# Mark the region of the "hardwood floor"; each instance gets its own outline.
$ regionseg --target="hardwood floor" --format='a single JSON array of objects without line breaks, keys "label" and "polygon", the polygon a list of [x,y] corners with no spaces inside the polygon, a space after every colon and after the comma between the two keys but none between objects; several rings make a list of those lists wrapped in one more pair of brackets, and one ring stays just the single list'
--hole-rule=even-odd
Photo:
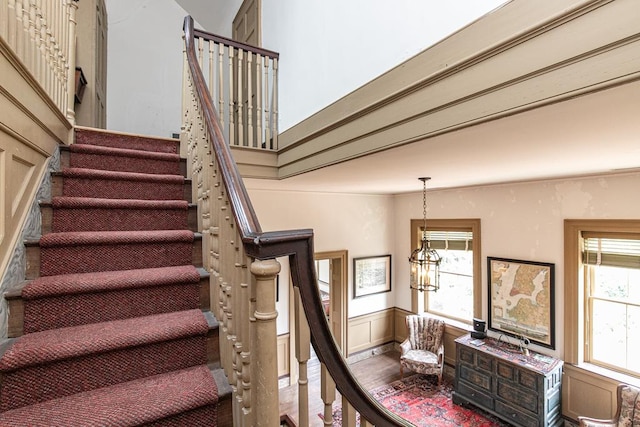
[{"label": "hardwood floor", "polygon": [[[354,375],[367,391],[377,387],[400,379],[399,360],[400,354],[394,350],[386,353],[353,363],[350,367]],[[309,396],[309,426],[323,426],[322,422],[318,415],[324,411],[324,405],[320,397],[320,364],[315,358],[308,362]],[[279,390],[280,404],[280,413],[288,415],[298,424],[298,386],[294,385],[283,388]]]}]

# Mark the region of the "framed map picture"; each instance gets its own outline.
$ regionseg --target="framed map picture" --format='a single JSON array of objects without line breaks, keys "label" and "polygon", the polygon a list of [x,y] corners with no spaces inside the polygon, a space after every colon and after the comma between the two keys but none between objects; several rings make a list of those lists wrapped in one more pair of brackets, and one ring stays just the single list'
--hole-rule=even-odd
[{"label": "framed map picture", "polygon": [[554,291],[555,273],[554,264],[500,258],[488,257],[489,313],[488,326],[490,330],[519,338],[525,338],[535,344],[555,349],[554,310]]},{"label": "framed map picture", "polygon": [[378,293],[391,291],[391,255],[383,255],[374,257],[354,258],[353,265],[354,298]]}]

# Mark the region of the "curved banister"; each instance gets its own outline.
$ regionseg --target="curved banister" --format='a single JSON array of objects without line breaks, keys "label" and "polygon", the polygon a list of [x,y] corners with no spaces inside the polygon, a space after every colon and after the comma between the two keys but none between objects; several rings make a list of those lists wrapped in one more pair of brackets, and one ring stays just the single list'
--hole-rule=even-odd
[{"label": "curved banister", "polygon": [[184,27],[187,62],[194,86],[203,111],[203,119],[210,134],[213,154],[217,157],[220,171],[246,255],[259,259],[270,259],[288,255],[293,285],[299,288],[303,307],[309,324],[312,344],[319,359],[326,367],[340,392],[361,415],[365,419],[377,426],[412,426],[409,422],[388,411],[378,402],[357,382],[341,354],[326,321],[319,293],[316,289],[313,244],[313,230],[307,229],[272,232],[262,232],[256,215],[229,147],[225,142],[219,123],[218,117],[196,56],[194,36],[193,19],[188,15],[184,21]]}]

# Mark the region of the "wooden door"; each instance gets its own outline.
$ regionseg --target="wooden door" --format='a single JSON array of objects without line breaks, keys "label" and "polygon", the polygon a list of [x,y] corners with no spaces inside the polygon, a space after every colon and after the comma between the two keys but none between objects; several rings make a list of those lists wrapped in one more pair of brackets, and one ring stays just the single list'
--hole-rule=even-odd
[{"label": "wooden door", "polygon": [[232,36],[234,40],[257,47],[261,47],[261,0],[244,0],[233,21],[233,34]]},{"label": "wooden door", "polygon": [[343,351],[344,355],[347,356],[347,351],[344,326],[346,322],[344,310],[345,305],[343,289],[346,289],[346,285],[343,280],[342,273],[342,258],[332,258],[330,261],[330,274],[331,278],[330,291],[330,317],[329,315],[330,326],[335,339]]},{"label": "wooden door", "polygon": [[[234,66],[241,69],[234,69],[234,73],[237,77],[233,87],[235,109],[233,118],[237,127],[234,140],[230,143],[243,146],[248,145],[259,146],[262,141],[258,141],[256,109],[257,105],[256,93],[257,89],[257,74],[262,71],[257,69],[255,56],[248,52],[244,52],[242,60]],[[244,0],[233,21],[232,30],[232,39],[256,47],[261,47],[261,0]]]}]

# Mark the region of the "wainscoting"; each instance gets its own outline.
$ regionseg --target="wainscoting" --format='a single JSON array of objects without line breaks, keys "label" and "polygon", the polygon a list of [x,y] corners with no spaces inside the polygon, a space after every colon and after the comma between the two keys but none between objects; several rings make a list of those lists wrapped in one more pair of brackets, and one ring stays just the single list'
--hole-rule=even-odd
[{"label": "wainscoting", "polygon": [[[48,171],[49,159],[56,151],[58,144],[69,142],[73,134],[71,124],[50,100],[41,87],[21,64],[11,49],[0,39],[0,122],[0,205],[0,292],[4,293],[9,287],[24,279],[25,258],[22,243],[24,230],[31,235],[39,235],[39,217],[29,218],[29,214],[32,210],[36,193]],[[7,314],[6,306],[3,302],[0,306],[0,330],[5,338]],[[39,209],[33,211],[39,215]]]},{"label": "wainscoting", "polygon": [[350,355],[370,349],[393,341],[395,331],[394,324],[395,315],[394,317],[395,308],[391,308],[369,314],[348,319],[348,354]]},{"label": "wainscoting", "polygon": [[277,337],[277,356],[278,378],[289,374],[290,372],[289,355],[290,357],[290,336],[287,332],[287,334],[282,334]]},{"label": "wainscoting", "polygon": [[[407,335],[405,323],[405,317],[413,313],[396,307],[348,319],[348,350],[349,360],[355,360],[354,356],[359,359],[366,357],[361,354],[371,349],[369,356],[380,353],[393,348],[393,345],[383,346],[387,344],[398,344],[404,341]],[[458,327],[447,324],[445,331],[445,363],[451,367],[455,367],[455,339],[467,333],[471,326],[466,328],[462,325]],[[281,377],[290,373],[290,334],[278,335],[278,375]]]},{"label": "wainscoting", "polygon": [[580,415],[606,419],[610,418],[616,413],[617,395],[617,385],[621,382],[569,364],[564,365],[562,392],[562,412],[563,416],[575,420]]}]

